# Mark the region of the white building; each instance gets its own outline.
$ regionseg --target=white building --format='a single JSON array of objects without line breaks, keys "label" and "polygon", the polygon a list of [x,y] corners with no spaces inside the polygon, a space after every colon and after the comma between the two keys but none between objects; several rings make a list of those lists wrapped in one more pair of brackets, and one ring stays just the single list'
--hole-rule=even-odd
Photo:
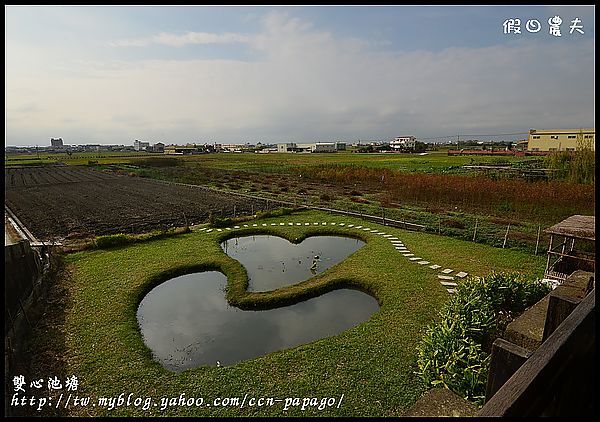
[{"label": "white building", "polygon": [[150,144],[149,142],[144,142],[137,140],[135,140],[134,143],[134,150],[136,151],[140,151],[145,150],[149,148]]},{"label": "white building", "polygon": [[398,151],[407,150],[414,150],[416,145],[416,138],[413,136],[401,136],[393,139],[390,143],[390,147],[394,150]]}]

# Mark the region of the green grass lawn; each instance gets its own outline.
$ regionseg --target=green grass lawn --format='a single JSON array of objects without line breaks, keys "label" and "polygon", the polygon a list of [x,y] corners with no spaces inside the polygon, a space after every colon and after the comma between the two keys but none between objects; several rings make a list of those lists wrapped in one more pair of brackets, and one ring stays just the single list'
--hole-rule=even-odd
[{"label": "green grass lawn", "polygon": [[[79,381],[78,395],[92,397],[89,407],[71,408],[70,415],[155,416],[399,416],[425,391],[416,375],[416,347],[426,326],[434,321],[449,295],[436,279],[439,272],[413,262],[399,254],[384,236],[336,226],[270,226],[238,229],[235,234],[268,233],[299,240],[311,234],[354,234],[368,243],[337,266],[303,283],[266,293],[251,293],[244,291],[247,281],[245,269],[221,250],[219,243],[232,233],[227,231],[206,233],[197,230],[172,238],[151,241],[108,250],[90,250],[66,255],[67,273],[59,281],[53,294],[53,306],[35,334],[33,371],[39,377],[76,375]],[[337,287],[352,287],[371,293],[382,307],[369,320],[341,334],[291,349],[273,353],[223,368],[200,367],[179,373],[169,372],[152,359],[151,353],[142,341],[136,318],[137,307],[146,292],[158,283],[178,274],[217,268],[228,277],[228,298],[247,307],[266,307],[320,294]],[[447,237],[395,229],[340,216],[311,211],[256,221],[260,223],[283,222],[344,222],[380,230],[398,236],[414,254],[443,267],[481,276],[492,271],[517,270],[532,276],[541,276],[546,259],[514,250],[504,250]],[[283,412],[283,403],[260,407],[225,407],[205,406],[216,398],[243,398],[247,393],[249,397],[305,398],[343,397],[340,407],[301,410],[297,406]],[[110,411],[91,404],[101,397],[121,395],[144,398],[151,397],[160,405],[160,398],[203,397],[206,403],[201,407],[173,406],[163,410],[152,405],[148,410],[123,406]]]}]

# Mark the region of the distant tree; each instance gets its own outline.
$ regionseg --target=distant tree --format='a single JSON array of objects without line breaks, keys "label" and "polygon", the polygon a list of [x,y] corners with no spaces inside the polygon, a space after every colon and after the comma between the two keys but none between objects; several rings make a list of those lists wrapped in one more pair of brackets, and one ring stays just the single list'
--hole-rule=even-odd
[{"label": "distant tree", "polygon": [[423,143],[425,142],[416,141],[414,151],[417,153],[421,153],[426,151],[427,149],[427,144]]}]

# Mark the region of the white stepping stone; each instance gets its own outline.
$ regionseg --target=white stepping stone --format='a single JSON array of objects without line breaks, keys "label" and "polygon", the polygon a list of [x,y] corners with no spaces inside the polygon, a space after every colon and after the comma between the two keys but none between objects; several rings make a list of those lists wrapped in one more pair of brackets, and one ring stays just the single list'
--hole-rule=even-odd
[{"label": "white stepping stone", "polygon": [[242,225],[245,227],[250,227],[246,224]]},{"label": "white stepping stone", "polygon": [[396,237],[390,237],[389,240],[400,240]]},{"label": "white stepping stone", "polygon": [[336,223],[334,222],[330,222],[330,225],[336,225]]},{"label": "white stepping stone", "polygon": [[422,260],[422,258],[418,257],[412,257],[408,259],[412,261]]},{"label": "white stepping stone", "polygon": [[403,253],[403,256],[407,257],[411,257],[415,255],[412,253]]},{"label": "white stepping stone", "polygon": [[436,264],[434,264],[429,267],[430,268],[435,270],[441,268],[441,266]]},{"label": "white stepping stone", "polygon": [[346,226],[350,228],[354,226],[353,224],[348,224],[350,225]]},{"label": "white stepping stone", "polygon": [[327,225],[327,223],[325,222],[320,223],[323,225]]},{"label": "white stepping stone", "polygon": [[442,270],[441,272],[445,274],[448,274],[454,271],[451,269],[447,269],[449,268]]},{"label": "white stepping stone", "polygon": [[357,229],[360,229],[364,226],[361,225],[359,226],[354,227]]},{"label": "white stepping stone", "polygon": [[206,233],[210,233],[212,230],[213,229],[210,229],[206,230]]},{"label": "white stepping stone", "polygon": [[255,224],[252,224],[253,227],[257,227],[259,225]]},{"label": "white stepping stone", "polygon": [[278,224],[281,226],[284,226],[286,224],[282,222]]},{"label": "white stepping stone", "polygon": [[429,261],[419,261],[418,264],[421,265],[426,265],[430,263]]},{"label": "white stepping stone", "polygon": [[370,231],[370,229],[368,228],[363,228],[364,231]]},{"label": "white stepping stone", "polygon": [[303,224],[299,223],[296,223],[296,226],[300,226]]},{"label": "white stepping stone", "polygon": [[339,226],[345,226],[345,223],[339,223]]},{"label": "white stepping stone", "polygon": [[455,293],[455,289],[447,289],[447,290],[449,294],[453,294]]},{"label": "white stepping stone", "polygon": [[222,229],[218,228],[217,230],[218,232],[222,232]]},{"label": "white stepping stone", "polygon": [[238,229],[241,227],[239,226],[234,226],[234,229]]},{"label": "white stepping stone", "polygon": [[[271,226],[276,226],[276,223],[271,223]],[[236,228],[238,228],[237,225]]]},{"label": "white stepping stone", "polygon": [[444,286],[451,287],[455,287],[458,285],[454,282],[446,281],[442,281],[439,283],[443,285]]},{"label": "white stepping stone", "polygon": [[404,243],[400,240],[397,240],[387,239],[390,240],[391,243]]},{"label": "white stepping stone", "polygon": [[319,223],[318,222],[314,222],[313,225],[319,225]]},{"label": "white stepping stone", "polygon": [[388,238],[393,237],[393,236],[389,234],[385,234],[384,237]]},{"label": "white stepping stone", "polygon": [[310,223],[306,222],[308,223],[303,224],[306,226],[310,225]]},{"label": "white stepping stone", "polygon": [[268,225],[265,223],[261,223],[263,224],[261,225],[266,227]]},{"label": "white stepping stone", "polygon": [[203,231],[207,229],[208,228],[203,227],[205,228],[201,228],[198,230]]},{"label": "white stepping stone", "polygon": [[460,278],[464,278],[469,274],[465,272],[460,272],[455,275]]},{"label": "white stepping stone", "polygon": [[288,222],[289,227],[290,226],[293,226],[295,224],[291,222]]},{"label": "white stepping stone", "polygon": [[226,230],[231,231],[232,229],[228,227],[227,226]]},{"label": "white stepping stone", "polygon": [[452,276],[442,275],[438,275],[438,279],[443,280],[454,280],[454,277]]}]

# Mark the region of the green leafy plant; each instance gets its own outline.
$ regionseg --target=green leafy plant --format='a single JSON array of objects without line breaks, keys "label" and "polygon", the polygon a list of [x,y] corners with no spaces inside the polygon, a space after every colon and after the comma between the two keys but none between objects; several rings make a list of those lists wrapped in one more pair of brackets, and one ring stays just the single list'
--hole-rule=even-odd
[{"label": "green leafy plant", "polygon": [[509,322],[517,315],[541,299],[549,292],[549,288],[539,280],[532,281],[518,273],[510,272],[494,272],[484,277],[471,277],[458,285],[455,293],[440,311],[440,322],[428,327],[422,341],[418,347],[418,373],[425,384],[433,387],[441,385],[459,394],[478,405],[483,405],[489,365],[491,344],[504,330]]}]

